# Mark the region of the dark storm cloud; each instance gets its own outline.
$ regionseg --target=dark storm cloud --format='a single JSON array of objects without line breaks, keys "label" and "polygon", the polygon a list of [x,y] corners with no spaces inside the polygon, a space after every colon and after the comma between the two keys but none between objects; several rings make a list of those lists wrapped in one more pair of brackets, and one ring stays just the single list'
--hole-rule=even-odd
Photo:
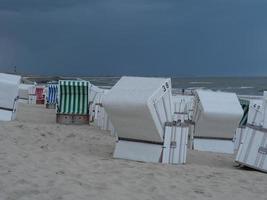
[{"label": "dark storm cloud", "polygon": [[262,0],[248,0],[238,1],[226,0],[222,1],[216,0],[207,0],[203,1],[193,0],[182,1],[138,0],[100,0],[96,1],[76,0],[66,0],[62,1],[50,0],[43,1],[39,0],[14,1],[0,0],[0,65],[0,69],[7,69],[15,64],[20,71],[31,73],[42,73],[102,75],[127,74],[150,75],[232,75],[267,74],[267,2]]},{"label": "dark storm cloud", "polygon": [[90,0],[0,0],[0,10],[5,11],[14,11],[18,12],[25,11],[47,11],[55,9],[69,7],[74,6],[88,2]]}]

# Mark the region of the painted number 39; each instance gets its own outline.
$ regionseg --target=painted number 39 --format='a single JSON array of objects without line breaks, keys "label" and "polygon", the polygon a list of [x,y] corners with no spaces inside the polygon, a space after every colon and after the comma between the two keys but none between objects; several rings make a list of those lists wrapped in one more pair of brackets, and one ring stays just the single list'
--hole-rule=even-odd
[{"label": "painted number 39", "polygon": [[165,85],[162,86],[164,92],[166,92],[166,91],[169,87],[168,83],[166,81]]}]

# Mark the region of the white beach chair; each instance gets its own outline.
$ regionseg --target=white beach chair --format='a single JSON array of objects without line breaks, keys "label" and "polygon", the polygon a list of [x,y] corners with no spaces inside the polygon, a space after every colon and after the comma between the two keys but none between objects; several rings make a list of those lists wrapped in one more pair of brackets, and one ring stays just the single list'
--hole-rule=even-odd
[{"label": "white beach chair", "polygon": [[28,84],[22,84],[22,82],[19,86],[19,102],[26,103],[28,103],[29,96],[28,91],[31,86],[32,88],[32,85]]},{"label": "white beach chair", "polygon": [[241,119],[243,114],[243,110],[240,104],[236,94],[232,93],[220,92],[216,92],[205,90],[197,90],[196,95],[193,121],[195,122],[194,137],[193,144],[193,148],[200,151],[206,151],[222,153],[227,153],[234,154],[234,144],[233,140],[234,134],[239,125]]},{"label": "white beach chair", "polygon": [[110,132],[112,136],[116,136],[116,133],[114,128],[112,124],[108,115],[102,105],[102,101],[103,97],[109,90],[105,89],[102,89],[92,84],[90,84],[89,89],[89,93],[88,91],[89,97],[89,110],[90,120],[91,122],[95,122],[94,124],[99,128],[102,130],[109,131],[111,131]]},{"label": "white beach chair", "polygon": [[36,85],[32,85],[32,86],[28,88],[28,104],[36,104]]},{"label": "white beach chair", "polygon": [[16,114],[17,104],[19,97],[19,86],[21,78],[20,76],[13,75],[0,73],[0,121],[8,121],[13,120],[16,118]]},{"label": "white beach chair", "polygon": [[[186,156],[179,156],[180,154],[181,145],[186,146],[186,142],[180,142],[180,134],[182,134],[183,138],[187,138],[188,131],[181,132],[180,129],[176,128],[176,125],[172,125],[174,111],[171,90],[171,79],[155,78],[129,77],[122,77],[118,82],[103,98],[103,106],[110,117],[118,136],[114,153],[114,158],[119,158],[147,162],[160,162],[177,164],[184,163]],[[169,159],[169,154],[174,155],[174,159]],[[182,152],[186,155],[186,150]],[[164,126],[167,122],[168,126]]]},{"label": "white beach chair", "polygon": [[103,92],[103,90],[96,86],[90,83],[89,82],[88,93],[88,98],[89,112],[90,122],[93,122],[95,117],[95,114],[96,104],[99,104],[100,102],[99,97],[100,99],[100,96]]},{"label": "white beach chair", "polygon": [[[267,92],[264,92],[264,94],[262,102],[260,105],[262,105],[262,114],[258,115],[258,117],[252,117],[254,124],[251,124],[249,122],[245,130],[244,136],[238,150],[235,160],[237,163],[265,172],[267,172]],[[255,115],[257,115],[253,112],[250,112]]]}]

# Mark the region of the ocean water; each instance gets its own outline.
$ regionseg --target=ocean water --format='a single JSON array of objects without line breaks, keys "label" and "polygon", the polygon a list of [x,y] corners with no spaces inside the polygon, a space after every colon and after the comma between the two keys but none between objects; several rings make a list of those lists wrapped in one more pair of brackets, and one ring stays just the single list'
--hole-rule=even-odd
[{"label": "ocean water", "polygon": [[[198,89],[196,88],[210,89],[215,91],[219,91],[234,92],[241,95],[262,95],[264,90],[267,90],[267,77],[210,77],[188,77],[184,78],[178,77],[172,77],[172,87],[176,89]],[[86,79],[98,86],[106,87],[108,88],[113,86],[118,81],[120,77],[87,77]]]}]

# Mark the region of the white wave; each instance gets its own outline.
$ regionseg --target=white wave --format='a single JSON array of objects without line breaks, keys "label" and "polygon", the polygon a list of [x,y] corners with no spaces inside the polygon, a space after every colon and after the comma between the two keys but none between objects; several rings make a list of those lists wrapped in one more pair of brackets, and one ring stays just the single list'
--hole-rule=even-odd
[{"label": "white wave", "polygon": [[189,84],[212,84],[212,82],[204,82],[198,81],[200,82],[195,81],[197,82],[189,82]]},{"label": "white wave", "polygon": [[253,89],[255,87],[249,86],[241,86],[240,89]]}]

